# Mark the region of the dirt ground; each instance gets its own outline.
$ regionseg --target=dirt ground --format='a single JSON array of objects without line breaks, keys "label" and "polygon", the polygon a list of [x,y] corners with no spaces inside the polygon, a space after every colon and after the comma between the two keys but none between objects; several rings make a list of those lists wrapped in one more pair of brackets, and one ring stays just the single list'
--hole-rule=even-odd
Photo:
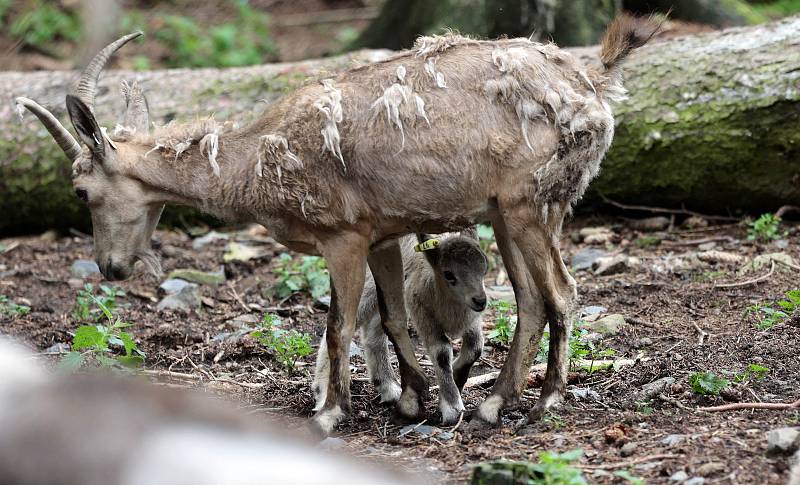
[{"label": "dirt ground", "polygon": [[[370,460],[387,461],[436,483],[467,481],[474,464],[492,459],[535,460],[540,452],[584,449],[579,463],[590,483],[624,483],[611,473],[622,469],[651,483],[667,483],[676,472],[685,471],[688,477],[705,477],[705,483],[778,484],[786,481],[788,458],[766,456],[767,430],[800,422],[800,411],[744,410],[715,413],[696,411],[701,407],[739,401],[792,402],[800,398],[800,316],[788,317],[769,329],[758,330],[759,318],[745,311],[752,304],[770,304],[800,286],[799,271],[781,264],[740,275],[738,269],[759,254],[782,252],[800,261],[800,226],[783,222],[787,235],[779,241],[764,244],[747,241],[746,226],[732,222],[697,230],[671,226],[657,233],[635,231],[636,223],[626,219],[582,217],[567,226],[562,244],[567,262],[588,248],[635,257],[618,273],[600,277],[589,270],[575,270],[580,306],[605,306],[604,314],[622,314],[628,322],[618,333],[594,342],[598,348],[614,350],[613,359],[632,360],[633,364],[591,372],[574,368],[568,389],[596,391],[597,399],[577,399],[570,391],[564,404],[543,421],[525,424],[525,411],[535,402],[542,375],[534,372],[519,408],[505,412],[501,427],[486,433],[466,434],[463,424],[451,436],[426,437],[414,432],[399,437],[401,426],[390,423],[391,409],[378,403],[361,357],[353,356],[353,415],[336,432],[345,450]],[[203,308],[186,312],[157,310],[159,280],[142,272],[119,285],[127,295],[118,299],[120,316],[134,325],[129,329],[147,355],[145,369],[162,372],[153,381],[203,389],[233,398],[247,412],[300,427],[312,413],[313,399],[309,387],[314,355],[303,358],[299,372],[289,377],[269,352],[250,337],[234,333],[268,310],[281,316],[284,324],[311,334],[316,348],[325,322],[326,308],[302,292],[283,300],[265,297],[276,280],[272,270],[282,249],[260,231],[250,228],[194,250],[192,237],[181,231],[158,231],[153,242],[166,274],[178,267],[213,271],[224,265],[227,282],[219,286],[201,286]],[[26,316],[0,315],[0,333],[16,336],[57,362],[63,350],[51,346],[71,342],[71,334],[79,325],[72,316],[76,296],[84,281],[70,277],[70,266],[77,259],[92,259],[92,239],[80,234],[58,237],[49,233],[41,237],[0,240],[0,295],[32,308]],[[751,375],[731,385],[721,396],[703,397],[693,393],[687,379],[694,372],[711,371],[734,382],[752,363],[770,368],[762,379]],[[264,257],[246,262],[222,262],[227,243],[234,240],[260,245]],[[497,370],[505,360],[506,346],[490,343],[472,376]],[[701,262],[696,255],[711,248],[742,257],[738,262]],[[612,232],[593,245],[579,239],[582,227],[608,227]],[[490,384],[465,389],[466,408],[474,409],[488,393]],[[665,377],[674,377],[675,383],[648,399],[642,398],[643,386]],[[494,295],[503,293],[504,278],[499,266],[488,275],[486,285]],[[488,309],[483,321],[487,332],[494,327],[494,312]],[[427,402],[428,414],[436,414],[436,391]],[[433,381],[432,367],[420,350],[418,354]],[[97,285],[102,279],[96,274],[85,279]],[[726,283],[741,283],[729,288],[714,288]],[[760,282],[740,284],[767,274]],[[633,442],[624,455],[621,447]]]}]

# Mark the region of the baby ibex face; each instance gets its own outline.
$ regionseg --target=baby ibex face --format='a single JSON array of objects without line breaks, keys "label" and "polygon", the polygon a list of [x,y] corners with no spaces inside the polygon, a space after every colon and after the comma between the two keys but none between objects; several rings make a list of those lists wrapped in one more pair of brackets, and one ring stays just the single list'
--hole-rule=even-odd
[{"label": "baby ibex face", "polygon": [[459,236],[446,239],[440,243],[438,247],[424,252],[425,256],[432,267],[438,280],[445,283],[452,296],[476,312],[480,312],[485,309],[487,302],[484,285],[484,278],[488,270],[488,262],[477,241],[466,236]]},{"label": "baby ibex face", "polygon": [[[73,184],[76,195],[88,205],[92,218],[96,259],[103,275],[110,280],[126,279],[131,275],[135,261],[140,259],[152,270],[158,270],[158,261],[149,250],[149,242],[164,206],[156,199],[152,190],[148,191],[144,184],[128,175],[128,168],[144,154],[130,144],[112,142],[95,118],[93,105],[99,74],[112,54],[129,41],[142,34],[138,32],[120,38],[97,54],[82,74],[75,89],[66,97],[66,107],[72,123],[84,147],[73,137],[49,111],[29,99],[17,98],[17,103],[33,112],[40,120],[73,163]],[[146,100],[138,86],[123,83],[123,94],[126,100],[125,127],[128,132],[144,132],[148,129],[149,119]]]}]

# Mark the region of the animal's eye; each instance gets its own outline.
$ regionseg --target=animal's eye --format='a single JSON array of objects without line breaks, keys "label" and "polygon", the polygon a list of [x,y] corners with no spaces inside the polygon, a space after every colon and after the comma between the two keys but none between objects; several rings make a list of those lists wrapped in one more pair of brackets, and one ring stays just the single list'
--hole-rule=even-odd
[{"label": "animal's eye", "polygon": [[88,202],[88,194],[86,190],[78,188],[79,189],[75,189],[75,193],[78,198],[85,202]]},{"label": "animal's eye", "polygon": [[455,285],[457,280],[456,279],[455,275],[450,271],[444,271],[443,274],[444,277],[447,282],[452,285]]}]

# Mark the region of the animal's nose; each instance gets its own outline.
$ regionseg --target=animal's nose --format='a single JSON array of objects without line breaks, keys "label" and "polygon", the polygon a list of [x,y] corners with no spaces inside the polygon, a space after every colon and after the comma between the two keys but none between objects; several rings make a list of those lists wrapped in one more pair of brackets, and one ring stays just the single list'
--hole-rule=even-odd
[{"label": "animal's nose", "polygon": [[97,263],[100,268],[103,275],[107,280],[112,281],[123,280],[127,278],[127,273],[126,268],[122,265],[113,261],[110,257],[105,263],[98,260]]},{"label": "animal's nose", "polygon": [[485,296],[481,296],[483,297],[472,297],[471,301],[473,310],[478,311],[482,311],[486,308],[487,300]]}]

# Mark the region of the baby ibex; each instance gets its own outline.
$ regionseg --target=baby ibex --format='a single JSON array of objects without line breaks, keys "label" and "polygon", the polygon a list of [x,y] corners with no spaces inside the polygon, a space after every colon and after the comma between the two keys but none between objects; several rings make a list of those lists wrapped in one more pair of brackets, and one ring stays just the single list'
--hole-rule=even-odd
[{"label": "baby ibex", "polygon": [[517,400],[525,383],[531,357],[547,321],[550,325],[549,363],[540,399],[532,411],[533,417],[558,402],[565,391],[570,312],[576,297],[575,283],[561,260],[559,245],[562,223],[594,177],[613,138],[614,120],[609,102],[623,98],[619,63],[650,39],[659,26],[623,15],[614,21],[602,41],[602,69],[589,68],[555,46],[518,39],[479,41],[452,34],[419,38],[414,49],[296,90],[268,107],[256,121],[240,129],[210,121],[148,131],[147,105],[138,89],[129,89],[125,126],[108,136],[94,115],[94,95],[101,70],[113,52],[141,33],[127,35],[103,49],[83,72],[74,92],[66,96],[66,108],[83,146],[46,110],[24,97],[17,101],[35,113],[73,163],[73,187],[91,210],[97,263],[107,279],[129,278],[136,260],[156,266],[148,244],[165,203],[190,205],[229,220],[256,221],[268,227],[275,238],[293,250],[324,256],[328,264],[333,286],[326,341],[330,362],[330,378],[325,404],[313,419],[320,431],[329,432],[350,410],[348,350],[353,334],[367,263],[375,279],[382,323],[397,351],[403,389],[398,409],[421,409],[427,386],[407,331],[403,297],[402,260],[397,238],[411,233],[456,231],[481,222],[491,222],[519,306],[519,324],[507,359],[492,392],[473,418],[474,423],[496,423],[503,406]]},{"label": "baby ibex", "polygon": [[[434,365],[440,393],[439,405],[443,424],[454,423],[465,409],[460,395],[470,370],[482,353],[481,312],[485,309],[487,301],[483,281],[488,268],[488,262],[471,230],[460,234],[445,235],[433,240],[426,235],[418,235],[416,242],[411,236],[401,237],[400,244],[404,267],[406,310],[418,332]],[[361,299],[356,324],[360,331],[370,379],[380,394],[382,402],[395,402],[400,396],[400,388],[395,379],[390,363],[386,336],[381,326],[377,290],[372,275],[368,273]],[[328,356],[323,339],[317,358],[314,388],[317,408],[321,409],[325,400],[328,376]],[[461,351],[454,363],[451,339],[463,338]],[[417,409],[401,409],[401,414],[406,416],[418,414]],[[417,405],[414,401],[402,404]]]}]

